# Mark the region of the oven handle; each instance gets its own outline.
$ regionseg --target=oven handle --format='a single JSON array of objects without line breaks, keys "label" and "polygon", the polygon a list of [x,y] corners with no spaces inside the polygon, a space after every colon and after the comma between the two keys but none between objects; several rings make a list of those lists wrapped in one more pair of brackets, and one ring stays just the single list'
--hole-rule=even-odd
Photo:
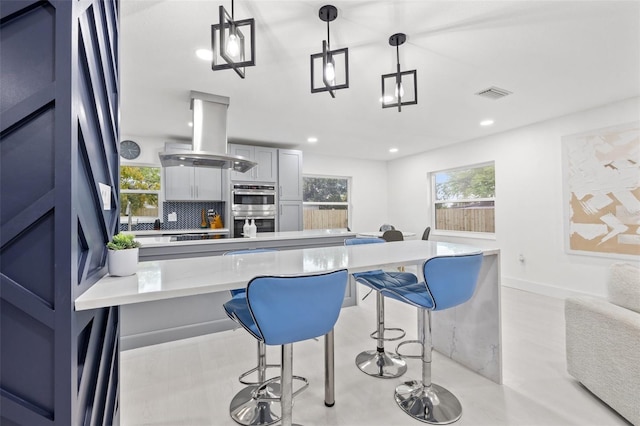
[{"label": "oven handle", "polygon": [[256,219],[274,219],[275,221],[275,216],[234,216],[234,220]]},{"label": "oven handle", "polygon": [[277,193],[274,191],[233,191],[234,196],[235,195],[274,195]]}]

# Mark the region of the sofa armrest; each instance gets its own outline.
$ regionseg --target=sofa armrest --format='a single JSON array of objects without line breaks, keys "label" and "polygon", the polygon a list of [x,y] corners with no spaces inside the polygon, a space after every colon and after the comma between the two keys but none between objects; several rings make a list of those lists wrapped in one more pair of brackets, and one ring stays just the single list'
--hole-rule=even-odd
[{"label": "sofa armrest", "polygon": [[566,352],[568,372],[601,399],[632,423],[640,425],[640,405],[637,400],[640,393],[640,314],[600,299],[589,297],[566,298],[565,305],[566,335]]}]

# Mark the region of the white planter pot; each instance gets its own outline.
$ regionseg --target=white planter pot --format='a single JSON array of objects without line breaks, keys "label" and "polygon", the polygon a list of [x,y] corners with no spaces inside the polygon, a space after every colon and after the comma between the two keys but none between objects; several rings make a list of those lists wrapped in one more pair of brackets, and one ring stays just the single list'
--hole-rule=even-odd
[{"label": "white planter pot", "polygon": [[134,249],[118,250],[108,250],[108,254],[107,261],[109,274],[113,276],[129,276],[134,274],[137,272],[137,268],[139,249],[135,247]]}]

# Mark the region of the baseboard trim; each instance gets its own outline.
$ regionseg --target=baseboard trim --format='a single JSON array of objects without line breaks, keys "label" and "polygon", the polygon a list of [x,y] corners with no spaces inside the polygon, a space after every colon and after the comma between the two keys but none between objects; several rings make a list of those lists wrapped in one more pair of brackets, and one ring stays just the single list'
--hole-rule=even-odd
[{"label": "baseboard trim", "polygon": [[565,299],[568,297],[584,296],[601,297],[604,295],[587,292],[582,292],[568,289],[547,284],[523,280],[517,278],[502,276],[502,286],[527,291],[533,293],[556,298],[559,299]]}]

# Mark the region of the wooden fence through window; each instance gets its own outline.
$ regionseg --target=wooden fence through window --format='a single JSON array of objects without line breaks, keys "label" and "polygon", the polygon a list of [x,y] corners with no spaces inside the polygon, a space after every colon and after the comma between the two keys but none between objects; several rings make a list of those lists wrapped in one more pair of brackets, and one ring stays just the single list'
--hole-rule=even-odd
[{"label": "wooden fence through window", "polygon": [[303,213],[304,229],[324,229],[347,228],[348,224],[348,210],[326,210],[304,209]]},{"label": "wooden fence through window", "polygon": [[460,209],[436,209],[436,229],[445,230],[495,233],[495,208],[462,208]]},{"label": "wooden fence through window", "polygon": [[[495,233],[495,209],[491,208],[467,208],[465,209],[436,209],[436,229],[445,230]],[[323,210],[305,209],[303,213],[304,229],[325,229],[346,228],[348,225],[348,210]]]}]

